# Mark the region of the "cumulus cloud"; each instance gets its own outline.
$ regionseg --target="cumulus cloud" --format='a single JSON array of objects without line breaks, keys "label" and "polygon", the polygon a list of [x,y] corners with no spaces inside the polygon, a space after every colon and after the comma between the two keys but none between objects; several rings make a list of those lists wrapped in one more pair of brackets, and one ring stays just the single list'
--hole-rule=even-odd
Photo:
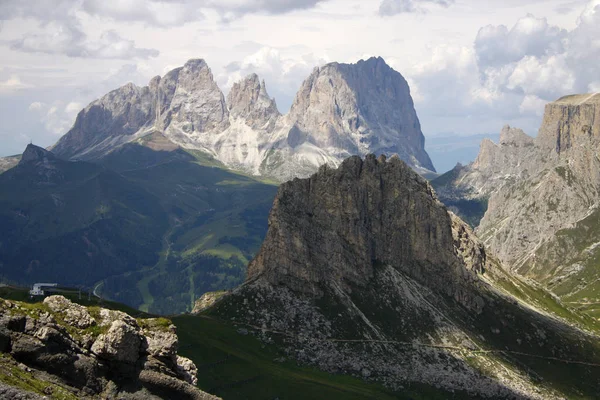
[{"label": "cumulus cloud", "polygon": [[133,21],[161,27],[168,27],[179,26],[187,23],[199,21],[206,17],[203,11],[210,10],[215,11],[227,19],[233,19],[248,14],[256,13],[279,14],[286,13],[294,10],[311,8],[327,0],[205,0],[201,2],[193,0],[126,0],[118,1],[92,0],[83,0],[82,9],[89,14],[121,21]]},{"label": "cumulus cloud", "polygon": [[38,101],[37,101],[30,104],[29,109],[43,124],[47,131],[57,136],[63,135],[65,133],[70,129],[77,114],[82,108],[80,104],[75,102],[71,102],[65,105],[63,101],[57,101],[50,104]]},{"label": "cumulus cloud", "polygon": [[379,10],[379,15],[388,16],[404,13],[426,12],[430,6],[440,6],[446,8],[455,3],[455,0],[383,0],[380,5]]},{"label": "cumulus cloud", "polygon": [[536,18],[530,14],[520,20],[509,30],[505,25],[495,26],[490,25],[480,29],[475,41],[475,48],[477,52],[477,59],[481,68],[493,67],[520,60],[526,56],[534,56],[538,57],[560,53],[564,51],[568,31],[549,25],[546,18]]},{"label": "cumulus cloud", "polygon": [[446,46],[440,46],[431,50],[431,59],[417,65],[407,72],[420,114],[429,117],[441,126],[445,118],[466,118],[470,121],[464,128],[469,131],[475,119],[488,120],[503,118],[497,123],[510,122],[526,129],[533,134],[537,128],[545,104],[568,94],[600,91],[600,67],[597,61],[600,57],[600,0],[594,0],[589,2],[578,19],[575,29],[567,30],[552,25],[544,18],[527,15],[516,21],[513,26],[488,26],[481,28],[472,47],[453,48]]},{"label": "cumulus cloud", "polygon": [[14,75],[4,81],[0,81],[0,94],[12,93],[19,90],[26,89],[33,87],[32,85],[22,82],[19,76]]},{"label": "cumulus cloud", "polygon": [[58,54],[74,57],[115,59],[146,58],[158,56],[159,52],[155,49],[139,48],[135,46],[135,42],[121,37],[115,30],[104,31],[98,40],[88,40],[87,36],[74,24],[56,21],[44,25],[41,32],[29,33],[11,43],[11,49],[21,51],[35,53]]},{"label": "cumulus cloud", "polygon": [[201,12],[199,3],[192,1],[164,1],[130,0],[111,1],[99,0],[83,0],[82,6],[82,10],[91,15],[108,18],[119,21],[142,22],[151,25],[162,27],[170,27],[182,25],[191,22],[203,20],[205,15]]}]

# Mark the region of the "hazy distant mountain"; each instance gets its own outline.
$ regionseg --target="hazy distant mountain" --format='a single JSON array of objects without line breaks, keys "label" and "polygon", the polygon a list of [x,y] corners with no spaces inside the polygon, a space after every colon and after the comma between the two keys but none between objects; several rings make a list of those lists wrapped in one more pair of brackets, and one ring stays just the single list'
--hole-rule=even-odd
[{"label": "hazy distant mountain", "polygon": [[445,134],[426,138],[425,148],[431,159],[437,171],[441,174],[449,171],[455,167],[458,163],[466,165],[474,161],[479,153],[480,145],[483,139],[489,139],[497,142],[499,139],[499,134],[487,134],[467,135]]},{"label": "hazy distant mountain", "polygon": [[352,64],[331,63],[315,70],[302,85],[288,114],[281,116],[274,101],[269,97],[264,83],[254,74],[235,84],[226,99],[218,87],[207,64],[202,60],[192,60],[162,77],[154,77],[146,88],[128,84],[93,102],[80,112],[72,129],[54,145],[53,151],[64,158],[91,160],[101,157],[119,146],[153,132],[159,132],[178,145],[207,152],[228,167],[282,181],[298,176],[308,176],[325,163],[335,166],[350,155],[383,154],[397,154],[410,165],[424,172],[435,170],[424,148],[424,140],[407,83],[401,75],[392,69],[379,57]]}]

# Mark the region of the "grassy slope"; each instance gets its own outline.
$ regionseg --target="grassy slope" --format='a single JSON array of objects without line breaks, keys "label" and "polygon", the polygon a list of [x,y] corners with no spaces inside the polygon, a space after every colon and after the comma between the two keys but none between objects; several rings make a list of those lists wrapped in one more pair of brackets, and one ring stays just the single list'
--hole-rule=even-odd
[{"label": "grassy slope", "polygon": [[186,152],[182,150],[154,151],[137,143],[122,147],[98,162],[105,167],[85,162],[56,161],[59,173],[51,178],[57,182],[49,185],[34,168],[16,168],[0,175],[0,279],[7,282],[29,284],[36,281],[49,281],[94,288],[104,296],[152,312],[168,314],[191,309],[195,299],[205,292],[230,288],[242,282],[247,262],[254,256],[266,232],[268,215],[277,187],[222,169],[218,162],[202,152]]},{"label": "grassy slope", "polygon": [[368,383],[360,379],[343,375],[333,375],[311,368],[299,366],[293,361],[288,359],[273,345],[266,345],[253,336],[240,334],[237,328],[229,323],[203,316],[182,315],[172,318],[177,327],[180,340],[180,354],[190,358],[195,362],[198,368],[199,388],[229,400],[258,400],[279,398],[288,400],[319,399],[424,399],[469,398],[460,393],[452,394],[424,385],[412,385],[401,392],[393,392],[379,385]]},{"label": "grassy slope", "polygon": [[[285,359],[275,346],[264,344],[253,336],[239,333],[238,328],[226,322],[202,316],[180,315],[170,319],[177,327],[180,344],[179,354],[191,358],[198,367],[199,388],[222,397],[227,400],[244,399],[268,399],[272,398],[289,399],[346,399],[350,400],[367,399],[410,399],[417,400],[450,398],[449,394],[425,385],[412,386],[401,393],[391,391],[379,385],[367,383],[360,379],[341,375],[334,376],[311,368],[297,366],[294,362]],[[0,355],[0,381],[41,394],[46,387],[52,387],[56,395],[50,397],[57,399],[71,399],[68,393],[60,390],[56,385],[34,378],[20,370],[6,357]],[[90,301],[84,294],[80,300],[77,290],[65,289],[59,293],[75,302],[87,306],[97,306],[124,311],[138,318],[154,317],[121,304],[92,297]],[[30,300],[26,289],[7,287],[0,287],[0,298],[26,302],[35,307],[40,299]]]},{"label": "grassy slope", "polygon": [[[101,286],[102,294],[132,304],[146,311],[168,314],[190,310],[195,300],[205,292],[232,288],[243,282],[246,265],[258,249],[266,232],[268,214],[277,188],[273,185],[263,183],[247,176],[225,170],[220,163],[208,155],[198,151],[153,151],[139,145],[127,145],[101,161],[108,167],[114,169],[131,181],[158,197],[170,221],[170,228],[163,234],[158,263],[147,265],[138,273],[112,276]],[[142,299],[136,303],[130,302],[138,295]]]},{"label": "grassy slope", "polygon": [[[549,241],[536,250],[535,256],[519,269],[519,272],[540,282],[559,297],[567,305],[600,320],[600,210],[596,210],[586,218],[578,222],[574,227],[561,230]],[[548,269],[548,264],[554,267]]]}]

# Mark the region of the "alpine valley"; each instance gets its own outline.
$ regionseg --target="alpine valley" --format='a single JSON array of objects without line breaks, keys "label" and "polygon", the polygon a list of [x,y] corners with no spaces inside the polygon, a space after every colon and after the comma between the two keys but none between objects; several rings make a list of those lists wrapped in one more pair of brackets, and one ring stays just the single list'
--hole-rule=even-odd
[{"label": "alpine valley", "polygon": [[[0,179],[0,275],[0,334],[0,394],[20,398],[60,398],[307,399],[597,399],[600,392],[600,228],[600,95],[571,95],[548,105],[539,135],[533,139],[517,128],[504,127],[498,144],[486,139],[475,162],[438,176],[424,148],[424,138],[406,80],[378,57],[352,64],[331,63],[315,69],[301,86],[288,114],[282,116],[259,76],[251,75],[234,85],[225,98],[204,60],[193,60],[140,88],[130,83],[91,103],[79,113],[73,127],[48,150],[29,144],[22,155],[2,159]],[[21,286],[43,281],[61,283],[60,294],[33,300]]]}]

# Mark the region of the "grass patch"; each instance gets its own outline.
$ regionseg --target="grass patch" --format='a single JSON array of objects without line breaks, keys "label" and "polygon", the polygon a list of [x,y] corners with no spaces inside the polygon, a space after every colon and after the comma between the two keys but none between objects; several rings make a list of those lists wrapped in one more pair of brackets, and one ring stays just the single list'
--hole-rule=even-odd
[{"label": "grass patch", "polygon": [[273,345],[266,345],[253,336],[239,334],[235,326],[226,322],[204,316],[181,315],[173,318],[180,341],[180,354],[193,360],[198,368],[199,388],[228,400],[259,400],[280,398],[288,400],[319,399],[343,399],[347,400],[370,399],[392,400],[397,399],[431,400],[453,398],[451,394],[426,385],[413,384],[401,392],[394,392],[382,386],[344,375],[333,375],[311,368],[299,366],[293,361],[285,359],[285,355]]}]

